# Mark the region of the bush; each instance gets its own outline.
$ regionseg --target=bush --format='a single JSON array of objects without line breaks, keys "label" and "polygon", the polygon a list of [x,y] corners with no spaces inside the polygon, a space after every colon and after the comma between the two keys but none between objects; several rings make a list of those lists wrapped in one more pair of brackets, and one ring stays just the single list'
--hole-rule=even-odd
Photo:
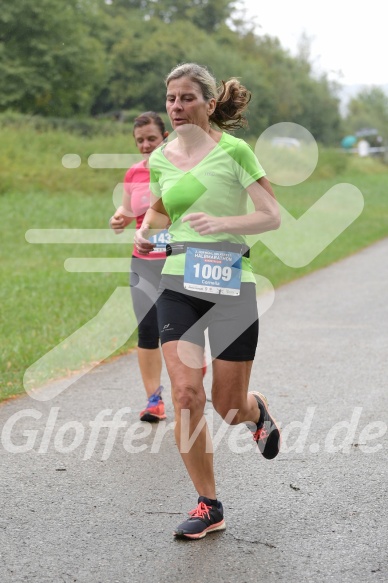
[{"label": "bush", "polygon": [[349,163],[348,155],[344,152],[334,149],[328,149],[319,147],[319,156],[317,166],[314,173],[314,178],[322,179],[335,177],[336,175],[344,173],[348,167]]},{"label": "bush", "polygon": [[30,128],[40,132],[46,132],[52,130],[60,130],[68,133],[87,137],[100,136],[111,136],[117,134],[128,134],[128,123],[111,119],[73,118],[72,119],[64,118],[45,117],[38,115],[31,116],[17,113],[12,111],[8,111],[0,114],[0,127]]}]

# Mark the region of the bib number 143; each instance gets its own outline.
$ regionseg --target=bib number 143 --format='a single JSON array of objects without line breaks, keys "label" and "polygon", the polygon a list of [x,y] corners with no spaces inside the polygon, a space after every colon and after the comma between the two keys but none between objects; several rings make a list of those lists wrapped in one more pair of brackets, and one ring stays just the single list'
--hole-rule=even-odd
[{"label": "bib number 143", "polygon": [[169,230],[163,230],[158,233],[150,237],[149,240],[151,243],[155,244],[155,250],[165,250],[166,245],[171,242],[171,236],[168,231]]}]

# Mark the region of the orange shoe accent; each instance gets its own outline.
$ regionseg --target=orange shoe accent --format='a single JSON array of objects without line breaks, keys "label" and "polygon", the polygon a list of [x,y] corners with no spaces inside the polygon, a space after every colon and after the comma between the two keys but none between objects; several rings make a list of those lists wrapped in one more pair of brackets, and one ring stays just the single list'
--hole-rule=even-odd
[{"label": "orange shoe accent", "polygon": [[148,406],[142,411],[140,413],[140,420],[143,421],[153,422],[157,422],[161,420],[166,419],[165,408],[164,402],[161,398],[158,403],[159,404]]},{"label": "orange shoe accent", "polygon": [[257,429],[253,434],[253,439],[257,444],[260,451],[264,458],[270,460],[274,458],[279,454],[281,443],[281,436],[280,429],[275,420],[269,412],[268,409],[268,402],[265,396],[258,392],[253,391],[251,393],[257,401],[260,412],[260,416]]},{"label": "orange shoe accent", "polygon": [[208,532],[225,530],[226,526],[223,516],[223,508],[220,502],[216,506],[210,505],[203,501],[207,499],[203,497],[199,497],[198,502],[198,506],[193,510],[189,512],[189,518],[178,526],[173,535],[178,538],[185,538],[193,540],[205,537]]}]

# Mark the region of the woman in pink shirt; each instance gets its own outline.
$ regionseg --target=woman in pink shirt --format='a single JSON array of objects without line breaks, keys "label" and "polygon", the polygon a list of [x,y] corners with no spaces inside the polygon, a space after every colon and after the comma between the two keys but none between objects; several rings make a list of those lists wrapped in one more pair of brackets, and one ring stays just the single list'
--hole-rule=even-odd
[{"label": "woman in pink shirt", "polygon": [[[139,365],[148,400],[146,407],[140,414],[140,420],[154,422],[166,418],[164,403],[161,396],[162,388],[161,381],[162,359],[159,344],[159,333],[155,303],[163,266],[166,256],[165,247],[169,240],[169,233],[165,231],[150,239],[155,245],[153,252],[146,256],[138,254],[135,247],[132,256],[130,274],[130,286],[133,304],[138,324],[138,346],[137,351]],[[141,162],[133,165],[126,173],[124,180],[124,189],[122,203],[110,220],[110,227],[120,234],[127,225],[136,219],[136,230],[140,227],[150,202],[150,193],[149,189],[150,173],[148,163],[149,156],[163,141],[168,135],[162,119],[155,112],[147,112],[135,118],[133,133],[137,147],[144,158]]]}]

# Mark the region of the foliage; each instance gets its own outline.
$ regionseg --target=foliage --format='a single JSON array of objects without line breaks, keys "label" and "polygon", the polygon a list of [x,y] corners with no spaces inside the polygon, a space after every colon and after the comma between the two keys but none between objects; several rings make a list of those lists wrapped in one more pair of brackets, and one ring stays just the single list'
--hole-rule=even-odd
[{"label": "foliage", "polygon": [[164,0],[156,2],[153,0],[111,0],[109,3],[113,10],[117,9],[132,10],[134,9],[142,12],[144,16],[148,19],[155,17],[167,24],[174,23],[178,21],[186,21],[207,32],[212,32],[216,30],[227,20],[231,13],[236,2],[233,0]]},{"label": "foliage", "polygon": [[370,89],[364,89],[355,97],[350,102],[348,108],[348,113],[345,122],[348,133],[352,134],[364,128],[375,128],[383,138],[388,142],[388,96],[381,88],[373,87]]},{"label": "foliage", "polygon": [[127,135],[132,132],[132,122],[135,117],[139,115],[140,111],[125,112],[124,118],[127,123],[118,123],[108,118],[99,120],[88,117],[75,117],[71,118],[51,117],[40,115],[35,115],[31,116],[11,111],[7,111],[0,114],[0,128],[6,128],[8,127],[20,129],[24,132],[29,129],[33,129],[42,132],[47,132],[53,130],[65,131],[72,134],[90,137],[100,135],[116,135],[122,133]]},{"label": "foliage", "polygon": [[319,142],[334,143],[341,137],[340,120],[335,89],[324,76],[317,78],[312,75],[306,46],[298,57],[291,57],[276,38],[258,36],[238,10],[241,3],[229,0],[158,0],[70,0],[64,4],[57,0],[34,2],[27,0],[14,0],[3,7],[0,16],[0,112],[9,109],[34,115],[69,117],[84,115],[98,115],[130,109],[164,111],[165,91],[163,80],[173,66],[181,62],[194,61],[207,65],[219,80],[237,75],[252,92],[253,96],[249,111],[250,132],[257,136],[270,125],[282,121],[292,121],[307,127]]},{"label": "foliage", "polygon": [[347,154],[338,150],[339,149],[320,148],[317,166],[314,172],[314,177],[325,178],[333,178],[345,172],[348,168],[350,163],[350,159]]},{"label": "foliage", "polygon": [[[92,197],[98,194],[108,193],[108,199],[111,203],[111,193],[113,186],[122,181],[123,169],[95,170],[88,166],[89,155],[101,153],[124,154],[134,150],[132,127],[128,124],[99,123],[94,121],[94,132],[86,134],[62,126],[52,130],[45,125],[44,130],[30,122],[35,118],[25,118],[19,115],[13,117],[15,124],[3,123],[4,118],[9,121],[9,116],[0,115],[1,138],[0,145],[0,195],[20,193],[27,198],[37,192],[46,194],[51,197],[71,192],[78,196],[81,192]],[[76,168],[67,168],[62,165],[63,156],[71,153],[77,154],[80,159],[80,166]],[[50,119],[40,118],[43,123],[50,123]]]},{"label": "foliage", "polygon": [[1,82],[0,101],[0,109],[13,108],[23,112],[68,116],[78,113],[87,113],[92,103],[95,90],[106,78],[103,51],[103,45],[92,36],[93,15],[87,2],[70,0],[63,4],[55,0],[41,0],[37,3],[26,0],[17,0],[3,5],[0,14],[0,52],[1,56],[0,75]]}]

